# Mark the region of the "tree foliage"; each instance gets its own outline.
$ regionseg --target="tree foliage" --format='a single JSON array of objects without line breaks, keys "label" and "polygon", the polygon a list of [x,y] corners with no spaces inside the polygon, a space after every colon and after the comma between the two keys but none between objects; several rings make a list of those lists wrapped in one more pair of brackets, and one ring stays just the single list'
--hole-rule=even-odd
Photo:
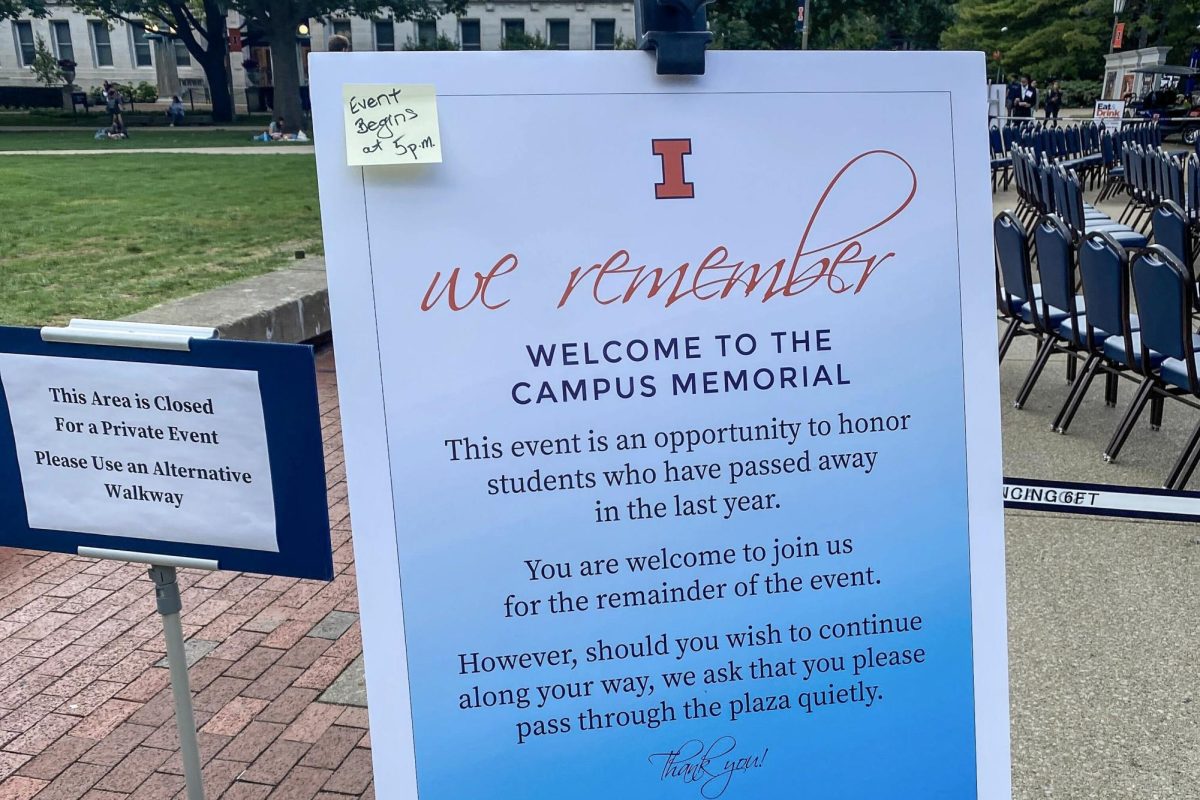
[{"label": "tree foliage", "polygon": [[[1029,73],[1033,78],[1096,79],[1103,74],[1103,55],[1108,52],[1113,23],[1111,0],[959,0],[954,21],[941,37],[941,45],[947,49],[983,50],[988,53],[993,70],[998,68],[1005,73]],[[1130,0],[1120,19],[1125,22],[1124,49],[1150,46],[1171,46],[1170,62],[1186,63],[1196,36],[1196,24],[1200,15],[1200,0]],[[990,59],[997,52],[1001,55],[998,61]]]},{"label": "tree foliage", "polygon": [[[950,21],[952,0],[909,0],[903,3],[891,0],[809,0],[810,47],[816,49],[933,49],[937,47],[938,37]],[[801,35],[795,30],[796,0],[721,0],[708,7],[708,15],[715,38],[715,46],[724,49],[798,49],[801,44]]]},{"label": "tree foliage", "polygon": [[42,0],[0,0],[0,20],[9,19],[14,19],[20,16],[45,17],[47,12],[46,2]]},{"label": "tree foliage", "polygon": [[444,13],[462,13],[467,8],[467,0],[228,0],[226,5],[246,18],[249,27],[259,32],[272,47],[272,74],[274,85],[274,109],[276,116],[283,117],[289,130],[303,128],[303,115],[299,91],[300,71],[295,49],[298,26],[313,18],[325,18],[333,16],[353,16],[371,18],[389,17],[398,22],[435,19]]},{"label": "tree foliage", "polygon": [[65,72],[60,66],[58,60],[50,50],[42,36],[38,35],[35,40],[34,58],[29,68],[34,74],[37,81],[48,87],[61,86],[65,81]]}]

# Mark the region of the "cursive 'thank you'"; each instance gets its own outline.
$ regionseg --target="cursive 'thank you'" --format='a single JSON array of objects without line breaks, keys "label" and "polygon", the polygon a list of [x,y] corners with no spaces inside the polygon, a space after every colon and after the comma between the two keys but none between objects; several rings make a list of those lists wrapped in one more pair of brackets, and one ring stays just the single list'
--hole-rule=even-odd
[{"label": "cursive 'thank you'", "polygon": [[723,736],[707,745],[699,739],[688,740],[673,750],[651,754],[648,759],[652,764],[660,759],[662,766],[660,781],[674,780],[687,784],[697,784],[701,797],[711,800],[721,797],[729,787],[734,775],[763,767],[769,748],[752,754],[734,755],[737,744],[733,737]]}]

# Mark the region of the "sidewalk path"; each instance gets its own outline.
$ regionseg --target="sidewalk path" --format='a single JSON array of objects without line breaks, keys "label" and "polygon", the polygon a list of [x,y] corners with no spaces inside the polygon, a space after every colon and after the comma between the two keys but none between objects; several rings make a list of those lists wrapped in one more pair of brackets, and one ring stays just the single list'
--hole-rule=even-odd
[{"label": "sidewalk path", "polygon": [[[160,125],[154,126],[136,126],[131,129],[136,131],[143,130],[182,132],[243,131],[253,134],[259,132],[263,129],[263,125],[245,125],[205,126],[197,125],[193,126],[185,125],[172,128]],[[82,125],[66,126],[36,126],[4,125],[0,124],[0,133],[45,132],[87,132],[93,130],[95,126]]]},{"label": "sidewalk path", "polygon": [[275,146],[260,146],[202,147],[190,148],[147,148],[111,150],[97,149],[47,150],[24,150],[0,151],[0,156],[14,156],[31,155],[38,156],[97,155],[150,153],[169,154],[240,155],[252,154],[257,155],[306,154],[311,155],[316,151],[312,145],[289,145]]},{"label": "sidewalk path", "polygon": [[[333,353],[328,348],[319,354],[318,367],[336,578],[329,583],[225,572],[182,570],[184,631],[192,657],[191,679],[208,800],[343,800],[374,797],[366,709],[335,687],[336,698],[325,694],[343,673],[352,676],[360,666],[361,646]],[[0,549],[0,798],[10,800],[170,800],[184,795],[168,670],[158,664],[166,652],[152,586],[142,566],[24,550]]]}]

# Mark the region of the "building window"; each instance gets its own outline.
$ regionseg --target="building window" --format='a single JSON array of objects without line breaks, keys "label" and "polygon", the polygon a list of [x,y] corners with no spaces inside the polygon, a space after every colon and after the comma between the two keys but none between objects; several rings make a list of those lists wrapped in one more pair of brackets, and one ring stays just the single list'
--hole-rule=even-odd
[{"label": "building window", "polygon": [[143,23],[134,23],[129,25],[131,33],[133,45],[134,61],[136,67],[148,67],[152,66],[151,50],[149,42],[146,37],[145,29]]},{"label": "building window", "polygon": [[460,35],[461,49],[465,51],[477,51],[481,50],[481,40],[480,21],[477,19],[462,19],[460,22]]},{"label": "building window", "polygon": [[186,45],[180,39],[174,39],[173,42],[177,65],[186,67],[191,65],[191,57]]},{"label": "building window", "polygon": [[351,35],[351,28],[349,19],[334,19],[332,23],[333,34],[345,37],[350,44],[352,49],[353,41]]},{"label": "building window", "polygon": [[506,39],[510,37],[518,38],[524,35],[525,29],[524,19],[504,19],[502,22],[502,30],[503,38]]},{"label": "building window", "polygon": [[416,22],[417,34],[417,40],[420,47],[427,49],[434,49],[437,45],[437,34],[436,21],[432,20],[420,20]]},{"label": "building window", "polygon": [[34,38],[32,28],[32,23],[28,21],[19,21],[13,23],[21,59],[22,65],[27,67],[32,65],[36,56],[35,49]]},{"label": "building window", "polygon": [[615,50],[615,20],[608,20],[598,19],[593,21],[593,49],[598,50]]},{"label": "building window", "polygon": [[109,67],[113,66],[112,50],[109,27],[106,23],[99,21],[89,21],[88,25],[90,29],[96,65],[100,67]]},{"label": "building window", "polygon": [[66,60],[75,61],[69,23],[65,21],[51,21],[51,29],[55,53],[60,60]]},{"label": "building window", "polygon": [[548,34],[547,38],[551,49],[566,50],[570,49],[569,36],[569,21],[564,19],[562,20],[548,20],[547,23]]},{"label": "building window", "polygon": [[375,21],[375,42],[377,51],[395,51],[395,37],[394,24],[392,19]]}]

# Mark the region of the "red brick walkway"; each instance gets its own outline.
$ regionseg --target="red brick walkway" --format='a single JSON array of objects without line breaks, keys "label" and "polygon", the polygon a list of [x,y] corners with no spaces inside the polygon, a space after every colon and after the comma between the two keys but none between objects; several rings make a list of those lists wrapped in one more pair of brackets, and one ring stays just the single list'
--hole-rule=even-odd
[{"label": "red brick walkway", "polygon": [[[0,800],[152,800],[183,797],[183,780],[167,668],[156,665],[166,653],[151,584],[142,566],[37,552],[0,549]],[[190,671],[208,798],[299,800],[374,797],[366,708],[322,702],[320,696],[362,652],[356,592],[333,355],[327,348],[318,359],[320,391],[336,577],[330,584],[227,572],[181,571],[184,635],[200,657]]]}]

